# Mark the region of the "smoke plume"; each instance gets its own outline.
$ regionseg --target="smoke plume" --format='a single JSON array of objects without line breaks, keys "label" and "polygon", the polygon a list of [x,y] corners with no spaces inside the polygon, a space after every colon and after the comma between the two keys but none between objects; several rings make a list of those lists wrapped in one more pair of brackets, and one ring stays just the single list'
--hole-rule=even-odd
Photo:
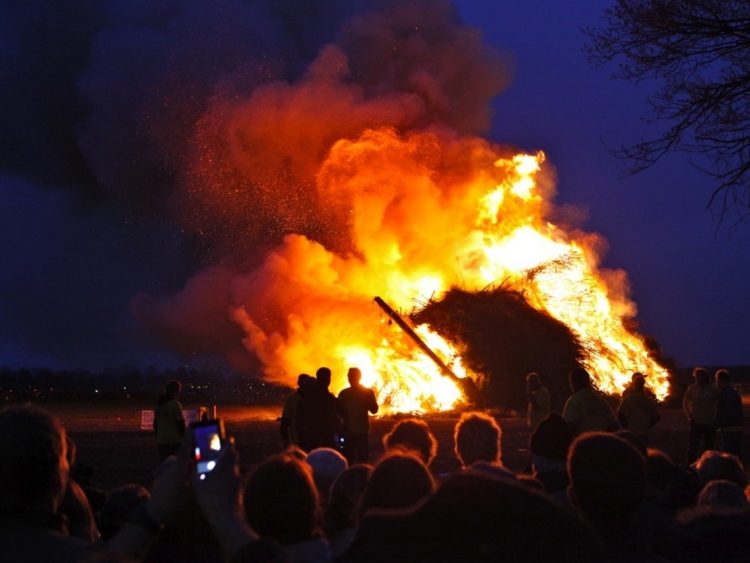
[{"label": "smoke plume", "polygon": [[[0,126],[3,131],[0,154],[3,190],[20,194],[6,200],[6,212],[37,221],[36,243],[14,222],[4,224],[8,256],[33,247],[36,260],[8,261],[0,284],[16,297],[3,303],[3,333],[12,347],[69,367],[125,362],[127,354],[115,353],[112,340],[133,338],[130,315],[122,303],[130,299],[135,318],[157,344],[181,354],[217,354],[243,370],[257,365],[256,353],[243,346],[230,288],[262,264],[287,235],[296,234],[335,250],[354,250],[347,217],[316,188],[316,172],[334,141],[359,136],[365,129],[389,126],[403,132],[439,125],[470,134],[488,129],[489,101],[508,79],[498,56],[482,44],[478,33],[463,26],[448,2],[319,1],[201,0],[159,2],[82,0],[71,3],[3,3],[0,21]],[[28,282],[20,292],[18,280],[31,280],[41,271],[56,272],[70,287],[64,300]],[[84,304],[94,278],[109,291]],[[76,253],[90,247],[94,236],[98,250],[78,259]]]}]

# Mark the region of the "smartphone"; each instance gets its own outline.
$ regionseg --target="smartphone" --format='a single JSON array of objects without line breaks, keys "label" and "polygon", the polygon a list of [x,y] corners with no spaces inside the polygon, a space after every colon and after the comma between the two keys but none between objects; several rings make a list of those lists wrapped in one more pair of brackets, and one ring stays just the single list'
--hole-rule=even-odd
[{"label": "smartphone", "polygon": [[190,429],[193,439],[193,453],[196,471],[200,479],[205,479],[206,474],[213,470],[220,455],[221,449],[225,442],[225,435],[223,422],[220,418],[206,421],[195,422],[190,425]]}]

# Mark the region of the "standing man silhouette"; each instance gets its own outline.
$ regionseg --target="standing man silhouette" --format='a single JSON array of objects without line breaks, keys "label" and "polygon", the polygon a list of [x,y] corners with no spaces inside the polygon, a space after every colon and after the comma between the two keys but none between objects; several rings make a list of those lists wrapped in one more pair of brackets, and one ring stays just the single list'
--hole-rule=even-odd
[{"label": "standing man silhouette", "polygon": [[177,380],[169,380],[166,385],[164,394],[159,397],[155,411],[153,427],[155,432],[160,461],[171,455],[177,455],[185,432],[185,422],[182,412],[182,407],[178,399],[181,391],[181,383]]},{"label": "standing man silhouette", "polygon": [[297,389],[285,401],[280,422],[280,433],[284,446],[287,447],[294,445],[299,445],[299,438],[297,430],[297,408],[303,392],[303,388],[308,380],[312,380],[312,376],[303,373],[298,376],[297,385]]},{"label": "standing man silhouette", "polygon": [[660,419],[656,399],[645,389],[645,376],[638,372],[632,375],[631,384],[623,392],[623,397],[617,412],[618,420],[623,428],[631,431],[640,436],[644,445],[648,444],[650,430]]},{"label": "standing man silhouette", "polygon": [[320,447],[336,448],[336,438],[340,431],[341,425],[341,417],[339,403],[335,396],[328,390],[331,380],[331,370],[326,367],[320,367],[316,372],[316,376],[305,381],[302,386],[300,399],[297,405],[296,418],[296,425],[300,447],[307,452]]},{"label": "standing man silhouette", "polygon": [[364,463],[368,461],[369,455],[369,418],[368,413],[376,414],[379,408],[374,391],[361,385],[361,372],[359,368],[353,367],[348,370],[347,376],[350,386],[340,392],[338,398],[344,417],[344,453],[350,465],[356,463]]}]

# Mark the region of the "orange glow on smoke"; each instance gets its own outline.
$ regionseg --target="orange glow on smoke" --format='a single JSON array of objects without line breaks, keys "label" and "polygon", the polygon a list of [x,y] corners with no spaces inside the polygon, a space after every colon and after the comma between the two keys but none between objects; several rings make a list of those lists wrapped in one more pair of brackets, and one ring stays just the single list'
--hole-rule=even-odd
[{"label": "orange glow on smoke", "polygon": [[[241,304],[230,310],[233,321],[243,330],[245,346],[260,357],[269,378],[292,385],[299,372],[313,373],[317,365],[332,367],[334,392],[346,386],[346,368],[355,365],[362,369],[364,384],[376,388],[386,412],[446,410],[461,405],[462,393],[371,301],[377,294],[401,313],[409,313],[455,286],[474,291],[498,284],[523,291],[532,306],[565,323],[581,340],[586,354],[585,365],[604,392],[621,392],[635,370],[649,375],[648,383],[660,399],[668,393],[667,371],[650,358],[641,338],[626,329],[623,321],[635,314],[623,273],[600,271],[596,236],[566,231],[547,220],[554,195],[553,173],[542,154],[511,154],[483,140],[439,131],[406,134],[384,127],[335,142],[315,174],[318,199],[337,217],[345,217],[351,244],[349,252],[332,251],[302,235],[286,235],[283,244],[269,254],[260,268],[232,288]],[[462,365],[460,351],[422,324],[416,331],[459,377],[480,378]]]}]

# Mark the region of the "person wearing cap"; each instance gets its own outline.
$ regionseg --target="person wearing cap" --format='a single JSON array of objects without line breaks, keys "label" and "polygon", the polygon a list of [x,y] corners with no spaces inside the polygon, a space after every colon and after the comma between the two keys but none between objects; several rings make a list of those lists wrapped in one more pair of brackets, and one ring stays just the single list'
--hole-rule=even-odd
[{"label": "person wearing cap", "polygon": [[618,419],[622,427],[636,434],[647,444],[649,431],[660,419],[655,399],[647,391],[645,387],[645,376],[640,373],[634,373],[632,378],[628,393],[623,393],[622,401],[617,412]]},{"label": "person wearing cap", "polygon": [[624,399],[635,390],[637,386],[637,382],[641,379],[645,379],[645,375],[639,372],[634,372],[631,377],[631,381],[623,390],[621,398]]},{"label": "person wearing cap", "polygon": [[550,414],[551,410],[551,399],[549,390],[543,385],[539,374],[535,372],[531,372],[526,377],[526,386],[528,406],[527,409],[527,423],[532,432],[537,428],[540,422]]}]

